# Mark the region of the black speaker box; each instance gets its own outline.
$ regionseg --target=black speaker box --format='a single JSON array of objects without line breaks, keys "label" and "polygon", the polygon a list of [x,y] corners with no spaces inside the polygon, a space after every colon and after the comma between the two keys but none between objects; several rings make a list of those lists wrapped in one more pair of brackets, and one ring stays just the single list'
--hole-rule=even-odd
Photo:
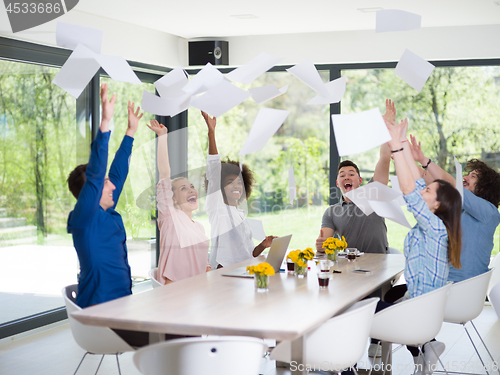
[{"label": "black speaker box", "polygon": [[188,42],[189,48],[189,66],[198,65],[205,65],[209,62],[213,65],[229,65],[228,54],[228,41],[195,41],[193,42]]}]

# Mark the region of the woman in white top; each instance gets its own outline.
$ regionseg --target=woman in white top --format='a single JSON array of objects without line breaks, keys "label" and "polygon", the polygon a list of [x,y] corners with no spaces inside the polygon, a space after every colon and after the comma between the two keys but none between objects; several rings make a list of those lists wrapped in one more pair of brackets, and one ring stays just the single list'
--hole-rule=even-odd
[{"label": "woman in white top", "polygon": [[267,236],[259,245],[254,246],[251,229],[245,219],[247,212],[237,207],[250,196],[254,179],[251,170],[243,163],[241,172],[238,161],[221,161],[220,155],[218,154],[215,137],[216,118],[202,112],[203,117],[208,127],[209,153],[207,160],[207,169],[206,180],[207,195],[205,208],[209,216],[211,231],[210,264],[214,269],[231,265],[258,256],[271,245],[274,236]]}]

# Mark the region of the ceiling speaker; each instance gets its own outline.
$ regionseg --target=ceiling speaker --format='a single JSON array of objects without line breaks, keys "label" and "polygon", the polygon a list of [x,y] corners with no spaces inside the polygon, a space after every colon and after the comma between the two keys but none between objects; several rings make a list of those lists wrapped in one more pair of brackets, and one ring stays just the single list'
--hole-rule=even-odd
[{"label": "ceiling speaker", "polygon": [[188,42],[189,46],[189,66],[200,65],[205,65],[209,62],[213,65],[229,65],[228,56],[228,41],[195,41],[193,42]]}]

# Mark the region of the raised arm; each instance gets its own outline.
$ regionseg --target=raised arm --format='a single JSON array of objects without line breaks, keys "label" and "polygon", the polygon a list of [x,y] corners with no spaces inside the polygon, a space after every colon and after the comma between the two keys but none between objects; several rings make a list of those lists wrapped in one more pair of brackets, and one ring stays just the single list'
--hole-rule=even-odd
[{"label": "raised arm", "polygon": [[134,108],[135,104],[129,101],[128,104],[128,126],[126,131],[126,135],[131,137],[133,138],[138,128],[138,124],[140,119],[144,116],[142,112],[139,116],[140,109],[139,105],[135,111]]},{"label": "raised arm", "polygon": [[208,114],[202,111],[202,115],[207,125],[208,129],[209,150],[209,154],[212,155],[217,155],[218,153],[215,136],[216,118],[214,117],[211,118]]},{"label": "raised arm", "polygon": [[108,101],[108,88],[106,83],[101,86],[101,99],[102,115],[100,129],[102,133],[109,132],[109,124],[112,118],[114,111],[114,105],[116,101],[116,95],[113,94],[110,101]]},{"label": "raised arm", "polygon": [[[380,147],[379,159],[376,165],[373,177],[373,180],[387,185],[389,180],[389,176],[390,160],[391,155],[389,147],[386,143]],[[396,116],[396,110],[394,102],[390,99],[386,99],[386,111],[383,116],[384,120],[394,124]]]},{"label": "raised arm", "polygon": [[434,181],[436,179],[441,179],[446,181],[455,186],[456,182],[454,177],[445,171],[435,163],[431,159],[426,157],[423,153],[421,149],[421,143],[417,141],[416,137],[410,135],[412,152],[416,159],[423,167],[425,166],[428,173],[424,173],[424,178],[426,182],[430,181]]},{"label": "raised arm", "polygon": [[156,120],[151,120],[150,125],[146,125],[157,134],[158,138],[157,156],[158,164],[159,176],[160,180],[171,177],[171,171],[169,161],[168,150],[167,137],[168,129],[162,124],[161,124]]}]

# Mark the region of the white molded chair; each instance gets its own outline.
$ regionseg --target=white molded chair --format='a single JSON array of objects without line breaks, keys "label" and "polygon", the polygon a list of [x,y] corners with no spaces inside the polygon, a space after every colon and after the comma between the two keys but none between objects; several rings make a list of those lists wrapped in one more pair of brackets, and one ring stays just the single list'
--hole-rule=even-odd
[{"label": "white molded chair", "polygon": [[260,339],[250,337],[228,336],[214,336],[207,338],[193,338],[177,339],[155,344],[139,349],[133,356],[135,365],[143,375],[225,375],[258,375],[261,361],[267,350],[267,345]]},{"label": "white molded chair", "polygon": [[[354,366],[365,353],[372,321],[377,303],[380,298],[371,298],[358,302],[345,312],[328,320],[314,331],[306,334],[304,338],[305,356],[304,361],[309,368],[313,368],[324,371],[332,371],[339,372]],[[270,358],[283,362],[291,362],[291,341],[284,341],[279,343],[271,353]],[[324,367],[327,364],[328,369]]]},{"label": "white molded chair", "polygon": [[491,261],[489,267],[490,269],[494,269],[490,279],[487,291],[487,295],[489,295],[493,287],[500,283],[500,254],[499,252]]},{"label": "white molded chair", "polygon": [[103,355],[95,373],[97,374],[105,354],[111,354],[116,355],[117,363],[119,374],[121,374],[118,355],[124,352],[133,351],[135,350],[109,328],[85,325],[79,322],[71,316],[71,313],[82,310],[75,302],[78,288],[78,284],[73,284],[62,289],[62,293],[64,298],[68,318],[73,336],[78,345],[86,351],[74,373],[75,375],[87,354],[94,354]]},{"label": "white molded chair", "polygon": [[[421,348],[427,342],[433,339],[440,331],[443,321],[448,293],[452,285],[450,282],[449,284],[435,290],[393,305],[378,312],[374,316],[371,330],[370,337],[389,343],[396,343],[418,347],[420,353],[424,358],[423,364],[427,362]],[[384,363],[388,363],[390,351],[388,352]]]},{"label": "white molded chair", "polygon": [[491,358],[493,364],[494,360],[484,342],[481,336],[477,330],[472,320],[476,318],[482,312],[490,279],[494,271],[492,268],[490,270],[482,274],[459,282],[453,283],[448,296],[444,317],[445,322],[460,324],[463,326],[484,368],[486,368],[484,363],[465,325],[468,322],[470,322]]},{"label": "white molded chair", "polygon": [[150,277],[153,288],[155,288],[163,286],[158,280],[157,273],[158,275],[158,268],[153,268],[148,272],[148,276]]},{"label": "white molded chair", "polygon": [[387,250],[387,254],[398,254],[402,255],[402,252],[397,249],[393,247],[388,247]]},{"label": "white molded chair", "polygon": [[498,283],[491,289],[488,295],[488,298],[492,305],[494,309],[499,320],[500,320],[500,283]]}]

